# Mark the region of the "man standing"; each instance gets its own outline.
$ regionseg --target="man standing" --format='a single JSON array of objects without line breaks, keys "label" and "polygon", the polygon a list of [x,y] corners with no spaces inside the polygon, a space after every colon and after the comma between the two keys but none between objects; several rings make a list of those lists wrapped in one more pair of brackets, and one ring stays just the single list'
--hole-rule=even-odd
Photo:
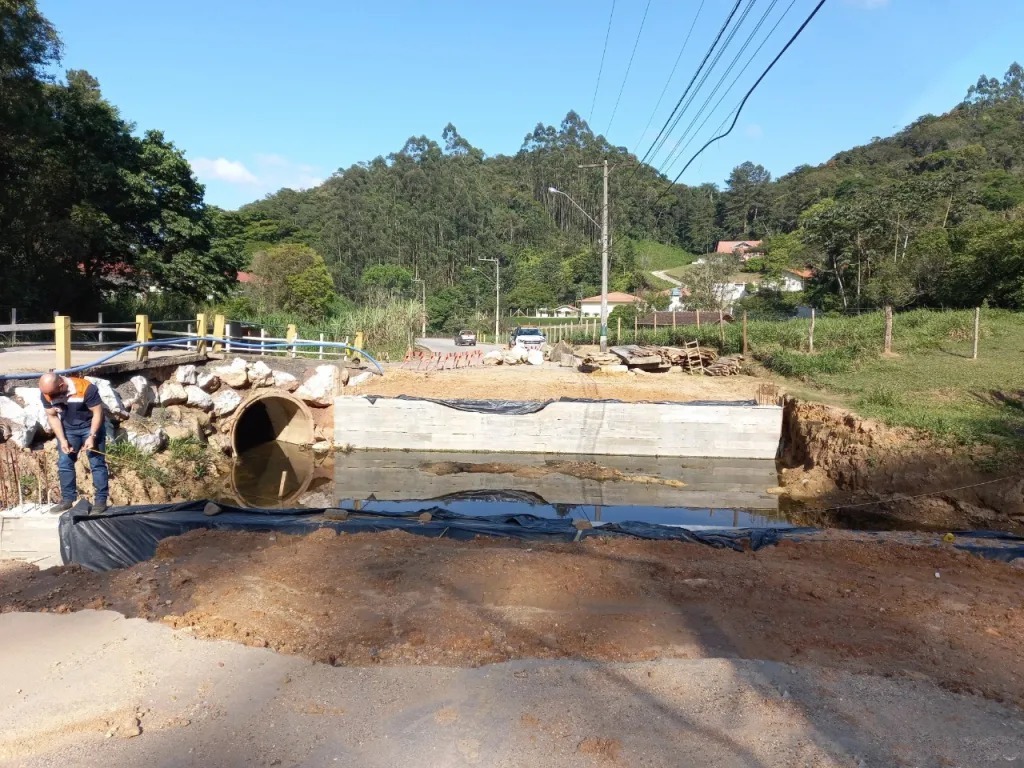
[{"label": "man standing", "polygon": [[42,404],[46,412],[50,426],[58,441],[58,469],[62,499],[58,509],[65,511],[72,507],[78,495],[75,467],[79,451],[84,449],[90,464],[95,492],[94,511],[104,511],[108,505],[108,470],[104,456],[105,438],[103,405],[97,387],[85,379],[46,373],[39,380]]}]

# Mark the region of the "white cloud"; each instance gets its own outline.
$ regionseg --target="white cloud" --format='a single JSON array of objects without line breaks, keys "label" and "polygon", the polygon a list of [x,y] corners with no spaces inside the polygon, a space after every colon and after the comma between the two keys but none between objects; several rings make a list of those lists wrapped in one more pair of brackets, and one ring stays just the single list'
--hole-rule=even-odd
[{"label": "white cloud", "polygon": [[761,126],[757,124],[751,124],[745,127],[745,132],[746,136],[756,140],[762,138],[763,134],[763,130]]},{"label": "white cloud", "polygon": [[889,6],[890,0],[846,0],[846,4],[855,8],[866,10],[872,10]]},{"label": "white cloud", "polygon": [[259,179],[242,163],[221,157],[216,159],[202,158],[196,158],[190,162],[198,178],[209,180],[219,180],[234,184],[255,185],[259,184]]},{"label": "white cloud", "polygon": [[305,189],[323,184],[324,175],[320,169],[312,165],[294,162],[283,156],[274,154],[256,154],[251,164],[252,170],[244,162],[222,158],[197,158],[191,161],[194,172],[203,182],[218,181],[253,188],[255,192],[262,194],[276,191],[281,188]]}]

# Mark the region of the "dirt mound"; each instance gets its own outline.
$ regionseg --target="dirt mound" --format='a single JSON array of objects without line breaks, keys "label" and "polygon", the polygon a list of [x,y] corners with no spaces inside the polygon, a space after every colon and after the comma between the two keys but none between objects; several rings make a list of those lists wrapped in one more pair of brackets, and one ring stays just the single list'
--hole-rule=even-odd
[{"label": "dirt mound", "polygon": [[475,665],[521,658],[633,661],[660,658],[742,657],[929,678],[948,688],[1024,704],[1024,663],[1018,643],[1024,628],[1024,571],[948,549],[824,539],[810,544],[785,544],[748,554],[681,543],[608,538],[558,546],[485,539],[468,542],[433,540],[399,532],[343,535],[324,530],[305,536],[197,531],[161,542],[156,559],[122,571],[97,574],[70,567],[39,572],[29,566],[6,566],[0,584],[0,605],[4,611],[106,608],[188,629],[201,636],[228,639],[339,665]]},{"label": "dirt mound", "polygon": [[892,428],[835,407],[785,398],[779,462],[781,483],[790,499],[799,503],[786,507],[793,521],[824,527],[854,527],[885,523],[925,529],[951,529],[982,528],[1024,531],[1024,474],[1008,469],[985,471],[980,456],[942,446],[913,430]]}]

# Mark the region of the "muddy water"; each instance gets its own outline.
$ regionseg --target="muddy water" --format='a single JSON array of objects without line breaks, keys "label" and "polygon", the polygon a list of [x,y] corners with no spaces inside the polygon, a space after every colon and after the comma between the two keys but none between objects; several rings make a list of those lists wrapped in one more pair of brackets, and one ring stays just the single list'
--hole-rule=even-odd
[{"label": "muddy water", "polygon": [[471,516],[520,514],[609,522],[637,521],[671,525],[727,527],[786,526],[776,497],[766,491],[778,483],[773,461],[510,454],[463,454],[364,451],[321,458],[302,448],[269,442],[241,455],[220,500],[249,507],[338,507],[355,511],[390,513],[416,512],[431,507]]}]

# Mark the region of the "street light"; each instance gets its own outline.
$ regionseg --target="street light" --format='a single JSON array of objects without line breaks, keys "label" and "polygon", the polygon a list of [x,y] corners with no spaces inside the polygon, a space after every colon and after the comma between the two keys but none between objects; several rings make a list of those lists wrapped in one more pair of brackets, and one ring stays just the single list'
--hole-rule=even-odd
[{"label": "street light", "polygon": [[[604,175],[602,217],[602,222],[598,223],[591,215],[566,193],[553,186],[547,187],[550,193],[564,196],[574,206],[588,218],[593,224],[599,228],[601,235],[602,268],[601,287],[601,302],[600,317],[601,321],[600,348],[602,353],[607,352],[608,286],[608,223],[609,167],[606,159],[602,164]],[[598,167],[596,166],[579,166],[583,167]]]},{"label": "street light", "polygon": [[495,317],[495,344],[500,343],[499,338],[500,330],[499,326],[500,318],[500,262],[498,258],[494,258],[478,257],[478,261],[491,262],[495,263],[495,284],[496,294]]},{"label": "street light", "polygon": [[426,313],[425,290],[425,280],[418,278],[413,278],[414,283],[420,283],[422,287],[422,306],[421,319],[422,323],[421,338],[426,338],[426,319],[427,315]]}]

